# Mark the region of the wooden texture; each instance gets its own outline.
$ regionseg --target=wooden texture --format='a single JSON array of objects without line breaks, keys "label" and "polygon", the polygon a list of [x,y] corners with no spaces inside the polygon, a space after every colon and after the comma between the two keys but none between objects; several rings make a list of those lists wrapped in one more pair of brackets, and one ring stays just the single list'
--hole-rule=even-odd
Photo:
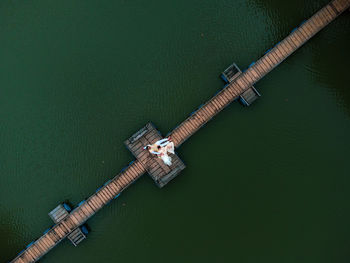
[{"label": "wooden texture", "polygon": [[[168,155],[172,158],[172,165],[170,166],[165,165],[161,159],[156,156],[149,153],[144,147],[149,144],[153,144],[157,141],[163,138],[160,133],[155,127],[152,123],[148,123],[148,124],[137,132],[127,140],[124,142],[126,146],[140,163],[142,164],[148,173],[158,186],[162,187],[168,183],[172,179],[185,168],[185,166],[179,157],[175,154]],[[189,124],[190,127],[193,127],[192,124]]]},{"label": "wooden texture", "polygon": [[[206,103],[205,105],[196,111],[169,134],[174,140],[175,146],[178,147],[213,117],[257,82],[277,66],[318,32],[336,18],[340,14],[350,7],[350,0],[334,0],[315,14],[308,20],[301,24],[298,28],[293,31],[282,41],[274,47],[244,72],[238,76],[227,86]],[[209,116],[205,114],[207,108],[215,109],[215,113]],[[223,94],[227,100],[223,100]]]},{"label": "wooden texture", "polygon": [[[172,137],[177,148],[201,127],[249,88],[256,82],[263,77],[290,55],[300,47],[313,36],[339,15],[350,7],[350,0],[335,0],[320,10],[291,33],[282,41],[239,76],[232,82],[173,130],[170,134]],[[139,140],[139,143],[134,145],[133,153],[137,156],[137,160],[131,164],[115,177],[97,191],[78,207],[73,210],[65,219],[59,222],[19,254],[11,263],[24,263],[35,262],[39,259],[64,239],[78,227],[85,223],[87,220],[140,177],[147,171],[156,178],[161,178],[165,173],[170,174],[169,170],[162,166],[159,160],[151,160],[150,156],[142,151],[141,146],[155,141],[161,137],[153,133]],[[178,165],[181,160],[174,160],[174,164]]]}]

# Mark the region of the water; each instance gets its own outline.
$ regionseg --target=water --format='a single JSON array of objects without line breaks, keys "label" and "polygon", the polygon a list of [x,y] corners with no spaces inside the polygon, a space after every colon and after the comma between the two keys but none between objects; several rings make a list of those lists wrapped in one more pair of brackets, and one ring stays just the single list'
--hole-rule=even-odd
[{"label": "water", "polygon": [[[153,121],[165,135],[199,105],[207,100],[224,85],[217,76],[233,61],[244,68],[283,38],[296,26],[325,4],[326,0],[312,1],[301,0],[285,3],[275,0],[157,1],[90,1],[15,1],[3,0],[0,4],[0,121],[0,262],[9,261],[31,241],[39,236],[51,223],[47,213],[63,200],[76,205],[133,159],[122,142],[149,121]],[[350,241],[349,176],[350,91],[348,87],[348,77],[350,13],[345,13],[255,86],[264,96],[251,107],[245,108],[236,103],[227,108],[177,151],[188,167],[172,182],[160,191],[146,175],[88,222],[91,232],[86,240],[77,249],[65,241],[43,258],[42,262],[240,262],[348,262]]]}]

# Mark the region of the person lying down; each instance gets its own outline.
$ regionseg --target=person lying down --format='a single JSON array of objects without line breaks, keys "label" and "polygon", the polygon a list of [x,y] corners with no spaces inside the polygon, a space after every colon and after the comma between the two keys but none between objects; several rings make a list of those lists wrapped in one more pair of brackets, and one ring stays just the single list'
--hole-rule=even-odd
[{"label": "person lying down", "polygon": [[169,166],[172,165],[171,158],[168,154],[168,153],[175,154],[174,149],[174,143],[172,142],[170,137],[166,138],[165,138],[154,143],[155,144],[145,146],[144,149],[148,150],[151,154],[156,155],[157,157],[162,159],[165,164]]}]

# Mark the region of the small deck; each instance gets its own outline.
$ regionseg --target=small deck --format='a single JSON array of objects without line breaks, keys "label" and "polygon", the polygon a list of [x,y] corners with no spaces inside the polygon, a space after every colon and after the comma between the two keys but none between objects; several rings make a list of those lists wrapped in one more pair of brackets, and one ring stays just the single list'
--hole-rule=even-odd
[{"label": "small deck", "polygon": [[164,138],[151,122],[149,123],[141,129],[128,139],[124,143],[134,156],[138,160],[139,160],[151,177],[160,188],[164,186],[179,174],[185,167],[184,163],[181,160],[176,154],[168,154],[172,159],[172,165],[170,166],[165,165],[161,159],[149,153],[147,150],[143,149],[146,145],[155,143],[157,141]]},{"label": "small deck", "polygon": [[[252,86],[246,90],[242,93],[240,95],[240,99],[241,103],[245,106],[249,106],[258,99],[261,95],[255,88],[256,87]],[[231,83],[238,77],[242,74],[242,73],[241,69],[237,66],[238,65],[234,63],[228,67],[221,75],[221,77],[227,84]]]},{"label": "small deck", "polygon": [[[70,206],[65,203],[61,204],[60,204],[54,209],[49,213],[50,218],[54,221],[55,225],[59,223],[69,216],[71,210]],[[69,235],[67,235],[68,238],[74,246],[76,246],[81,243],[85,238],[86,240],[86,235],[88,231],[85,225],[80,226],[82,227],[78,227],[73,230]]]}]

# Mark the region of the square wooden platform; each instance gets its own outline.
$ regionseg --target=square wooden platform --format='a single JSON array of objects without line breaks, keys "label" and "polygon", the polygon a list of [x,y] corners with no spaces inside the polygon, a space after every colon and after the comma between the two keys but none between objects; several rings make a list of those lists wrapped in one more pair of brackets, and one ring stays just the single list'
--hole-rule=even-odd
[{"label": "square wooden platform", "polygon": [[161,159],[154,155],[150,154],[148,150],[143,149],[146,145],[155,143],[157,141],[163,138],[159,131],[155,127],[152,123],[148,123],[148,124],[137,132],[127,140],[124,142],[126,146],[131,152],[143,165],[151,177],[159,187],[163,187],[165,185],[171,180],[177,176],[185,167],[184,163],[181,160],[176,154],[168,154],[172,159],[172,165],[170,166],[165,165]]}]

